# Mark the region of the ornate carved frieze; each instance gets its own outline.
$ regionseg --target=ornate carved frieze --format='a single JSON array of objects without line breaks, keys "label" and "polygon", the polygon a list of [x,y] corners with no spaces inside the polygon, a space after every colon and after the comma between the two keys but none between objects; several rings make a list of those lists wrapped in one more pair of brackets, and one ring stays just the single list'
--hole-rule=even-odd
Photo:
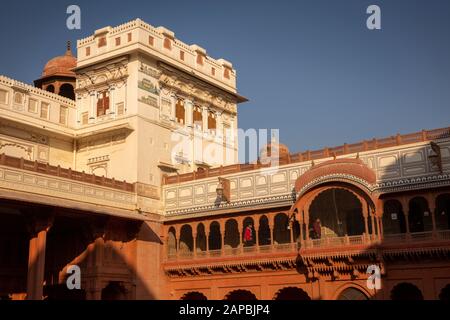
[{"label": "ornate carved frieze", "polygon": [[165,94],[166,96],[175,95],[184,97],[188,97],[196,101],[210,105],[233,114],[237,114],[236,99],[231,94],[221,91],[213,86],[199,80],[194,77],[181,72],[165,64],[161,63],[157,66],[161,68],[161,74],[159,78],[160,86]]},{"label": "ornate carved frieze", "polygon": [[77,70],[77,86],[75,91],[78,93],[86,92],[97,89],[103,87],[110,87],[113,83],[120,84],[125,82],[128,76],[128,59],[123,59],[123,58],[101,65],[95,67],[97,68],[93,69],[88,68],[81,70]]}]

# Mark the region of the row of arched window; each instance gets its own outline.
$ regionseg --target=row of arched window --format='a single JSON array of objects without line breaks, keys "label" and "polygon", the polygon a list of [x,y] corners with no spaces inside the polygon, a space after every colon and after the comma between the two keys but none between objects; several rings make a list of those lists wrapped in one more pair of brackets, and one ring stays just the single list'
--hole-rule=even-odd
[{"label": "row of arched window", "polygon": [[[413,284],[407,282],[403,282],[394,286],[390,293],[391,300],[423,300],[424,298],[420,289]],[[281,289],[274,295],[273,300],[311,300],[310,296],[303,290],[297,287],[286,287]],[[348,287],[339,293],[336,299],[339,300],[366,300],[371,299],[364,292],[354,287]],[[225,295],[224,300],[258,300],[255,294],[248,290],[239,289],[231,291]],[[181,300],[208,300],[206,296],[202,293],[197,291],[189,291],[181,297]],[[450,284],[447,284],[440,292],[438,299],[446,301],[450,301]]]},{"label": "row of arched window", "polygon": [[[216,115],[212,110],[208,110],[207,115],[208,113],[207,124],[207,128],[203,128],[203,114],[201,106],[194,105],[192,112],[192,124],[196,129],[201,130],[205,129],[215,131],[217,126]],[[187,115],[183,99],[177,99],[175,107],[175,120],[182,125],[187,125]]]},{"label": "row of arched window", "polygon": [[[344,191],[339,190],[335,194],[323,193],[312,204],[309,213],[310,217],[308,226],[291,219],[286,213],[282,212],[272,217],[264,214],[257,217],[229,218],[224,222],[214,221],[206,223],[188,224],[181,225],[178,233],[174,226],[169,227],[167,242],[169,256],[179,253],[197,252],[237,248],[241,246],[260,246],[293,243],[309,238],[311,233],[312,239],[319,237],[331,237],[352,236],[373,233],[372,222],[368,221],[366,228],[362,212],[361,204],[355,199],[348,198]],[[436,197],[434,206],[431,210],[426,198],[420,196],[409,199],[406,215],[400,202],[394,199],[388,200],[384,203],[384,209],[381,232],[384,235],[394,234],[424,232],[435,230],[450,230],[450,194],[446,193]],[[320,219],[320,234],[314,230],[315,224]]]}]

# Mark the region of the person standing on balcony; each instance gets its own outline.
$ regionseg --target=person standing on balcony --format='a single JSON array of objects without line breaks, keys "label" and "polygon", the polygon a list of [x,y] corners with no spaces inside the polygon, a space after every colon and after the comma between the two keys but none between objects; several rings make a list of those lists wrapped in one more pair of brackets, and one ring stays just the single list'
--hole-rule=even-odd
[{"label": "person standing on balcony", "polygon": [[253,235],[252,226],[250,223],[245,229],[244,234],[244,240],[245,244],[249,244],[253,239]]},{"label": "person standing on balcony", "polygon": [[316,220],[313,225],[313,231],[316,239],[320,239],[321,237],[321,223],[320,219],[316,219]]}]

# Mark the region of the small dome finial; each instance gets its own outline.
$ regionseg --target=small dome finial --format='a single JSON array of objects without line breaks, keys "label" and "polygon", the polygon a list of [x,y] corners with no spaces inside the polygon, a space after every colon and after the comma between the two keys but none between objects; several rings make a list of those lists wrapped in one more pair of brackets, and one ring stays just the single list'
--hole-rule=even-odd
[{"label": "small dome finial", "polygon": [[69,39],[67,42],[67,46],[66,55],[72,55],[71,48],[71,42]]}]

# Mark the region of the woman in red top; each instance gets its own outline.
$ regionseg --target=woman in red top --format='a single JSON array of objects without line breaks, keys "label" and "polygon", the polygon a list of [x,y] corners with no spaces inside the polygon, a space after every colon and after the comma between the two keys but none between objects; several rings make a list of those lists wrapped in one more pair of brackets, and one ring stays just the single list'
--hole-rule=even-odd
[{"label": "woman in red top", "polygon": [[253,241],[252,240],[252,231],[251,224],[249,225],[245,228],[244,237],[244,241],[247,242]]}]

